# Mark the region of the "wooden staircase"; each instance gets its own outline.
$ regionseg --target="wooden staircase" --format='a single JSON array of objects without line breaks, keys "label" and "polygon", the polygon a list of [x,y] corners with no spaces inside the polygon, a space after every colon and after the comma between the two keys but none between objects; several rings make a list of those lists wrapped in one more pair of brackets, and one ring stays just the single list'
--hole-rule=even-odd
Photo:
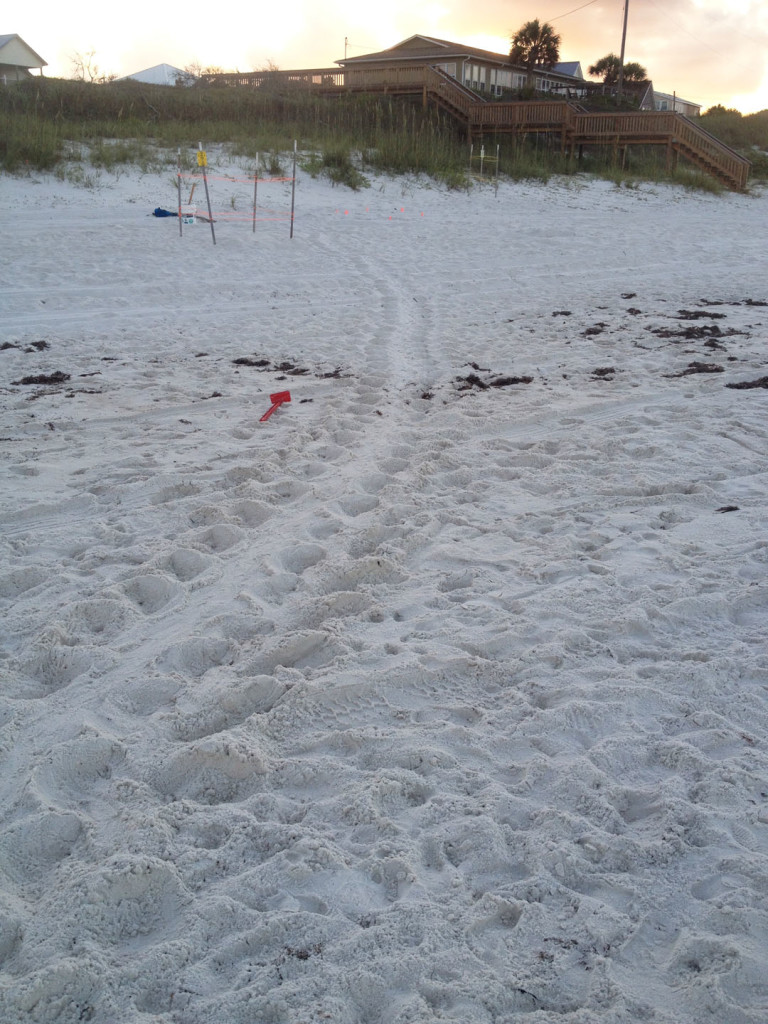
[{"label": "wooden staircase", "polygon": [[567,100],[498,102],[485,100],[439,68],[428,64],[404,64],[396,67],[376,68],[351,67],[342,72],[338,68],[301,71],[280,71],[209,75],[212,84],[259,87],[277,83],[314,90],[329,95],[364,93],[420,97],[424,105],[434,103],[466,127],[471,139],[490,133],[543,133],[559,135],[562,152],[572,154],[582,146],[611,146],[617,152],[630,145],[666,146],[669,165],[680,155],[731,189],[744,190],[748,181],[750,162],[680,113],[652,112],[590,113],[578,104]]},{"label": "wooden staircase", "polygon": [[748,161],[692,121],[677,112],[645,112],[639,111],[628,113],[574,113],[568,125],[567,132],[570,145],[610,145],[617,149],[630,145],[652,145],[665,146],[669,155],[681,155],[705,172],[716,178],[731,189],[742,190],[746,187],[750,165]]},{"label": "wooden staircase", "polygon": [[[394,71],[403,73],[389,81],[385,91],[402,94],[420,88],[426,101],[430,100],[466,125],[472,138],[487,133],[524,133],[542,132],[559,134],[563,151],[572,153],[576,146],[594,145],[611,146],[618,150],[631,145],[664,145],[670,157],[680,155],[731,189],[742,190],[746,187],[750,165],[748,161],[688,118],[673,112],[588,113],[579,104],[565,100],[518,102],[487,102],[440,69],[427,65],[386,71],[387,77]],[[369,80],[364,91],[373,91],[375,84]],[[363,72],[367,76],[380,76],[382,72]]]}]

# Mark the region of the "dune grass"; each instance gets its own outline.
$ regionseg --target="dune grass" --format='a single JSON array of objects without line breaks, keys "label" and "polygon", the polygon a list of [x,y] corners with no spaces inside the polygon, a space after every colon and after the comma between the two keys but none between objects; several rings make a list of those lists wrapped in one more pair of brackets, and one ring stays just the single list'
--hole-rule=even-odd
[{"label": "dune grass", "polygon": [[[144,171],[160,170],[175,162],[178,149],[186,155],[202,141],[208,146],[225,146],[230,155],[258,161],[271,174],[281,173],[296,139],[305,169],[356,190],[366,186],[366,173],[422,173],[452,188],[467,188],[478,172],[477,161],[470,161],[466,133],[444,114],[402,101],[367,96],[322,97],[296,87],[248,89],[222,86],[167,88],[130,81],[103,83],[37,78],[0,90],[0,167],[8,172],[55,171],[72,176],[71,165],[80,161],[99,171],[116,172],[122,167],[137,166]],[[554,174],[592,173],[623,184],[641,180],[680,182],[690,188],[718,191],[721,187],[709,177],[685,167],[670,175],[658,155],[632,150],[621,168],[605,153],[591,152],[584,161],[566,161],[552,137],[532,135],[521,141],[502,135],[486,139],[485,179],[497,175],[495,159],[498,144],[498,174],[510,179],[547,181]]]}]

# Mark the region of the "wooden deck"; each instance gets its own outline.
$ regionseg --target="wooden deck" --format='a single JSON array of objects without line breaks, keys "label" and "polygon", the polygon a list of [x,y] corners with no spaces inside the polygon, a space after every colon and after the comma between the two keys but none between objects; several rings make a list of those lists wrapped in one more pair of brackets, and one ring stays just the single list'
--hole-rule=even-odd
[{"label": "wooden deck", "polygon": [[486,101],[439,69],[425,63],[391,68],[312,69],[293,71],[275,71],[213,75],[208,79],[213,84],[257,88],[275,85],[309,89],[328,95],[359,93],[419,97],[424,105],[434,103],[466,127],[471,139],[490,133],[545,133],[558,135],[563,153],[572,154],[582,146],[609,146],[619,153],[626,146],[643,145],[665,146],[670,165],[680,155],[733,190],[743,190],[747,185],[750,163],[684,115],[672,112],[587,113],[577,104],[566,100],[509,102]]}]

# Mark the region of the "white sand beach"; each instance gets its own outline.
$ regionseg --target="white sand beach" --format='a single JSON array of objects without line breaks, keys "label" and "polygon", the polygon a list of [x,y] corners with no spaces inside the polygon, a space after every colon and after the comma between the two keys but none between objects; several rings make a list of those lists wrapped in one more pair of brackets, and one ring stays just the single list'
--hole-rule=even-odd
[{"label": "white sand beach", "polygon": [[[151,216],[154,207],[176,208],[173,174],[95,174],[90,190],[46,175],[0,179],[4,240],[0,277],[0,1020],[6,1024],[437,1024],[765,1024],[768,1016],[768,388],[754,385],[768,375],[767,193],[714,195],[651,184],[630,188],[579,178],[450,192],[423,179],[376,178],[358,193],[298,174],[294,239],[289,238],[290,183],[263,183],[255,234],[244,168],[210,154],[215,229]],[[271,393],[291,394],[266,423]]]}]

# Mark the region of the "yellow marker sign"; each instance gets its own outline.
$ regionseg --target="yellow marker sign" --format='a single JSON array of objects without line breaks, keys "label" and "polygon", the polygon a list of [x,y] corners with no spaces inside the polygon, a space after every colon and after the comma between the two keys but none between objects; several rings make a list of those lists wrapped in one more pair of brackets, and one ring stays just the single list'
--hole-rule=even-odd
[{"label": "yellow marker sign", "polygon": [[199,150],[197,154],[197,158],[198,166],[203,167],[207,166],[207,155],[205,151]]}]

